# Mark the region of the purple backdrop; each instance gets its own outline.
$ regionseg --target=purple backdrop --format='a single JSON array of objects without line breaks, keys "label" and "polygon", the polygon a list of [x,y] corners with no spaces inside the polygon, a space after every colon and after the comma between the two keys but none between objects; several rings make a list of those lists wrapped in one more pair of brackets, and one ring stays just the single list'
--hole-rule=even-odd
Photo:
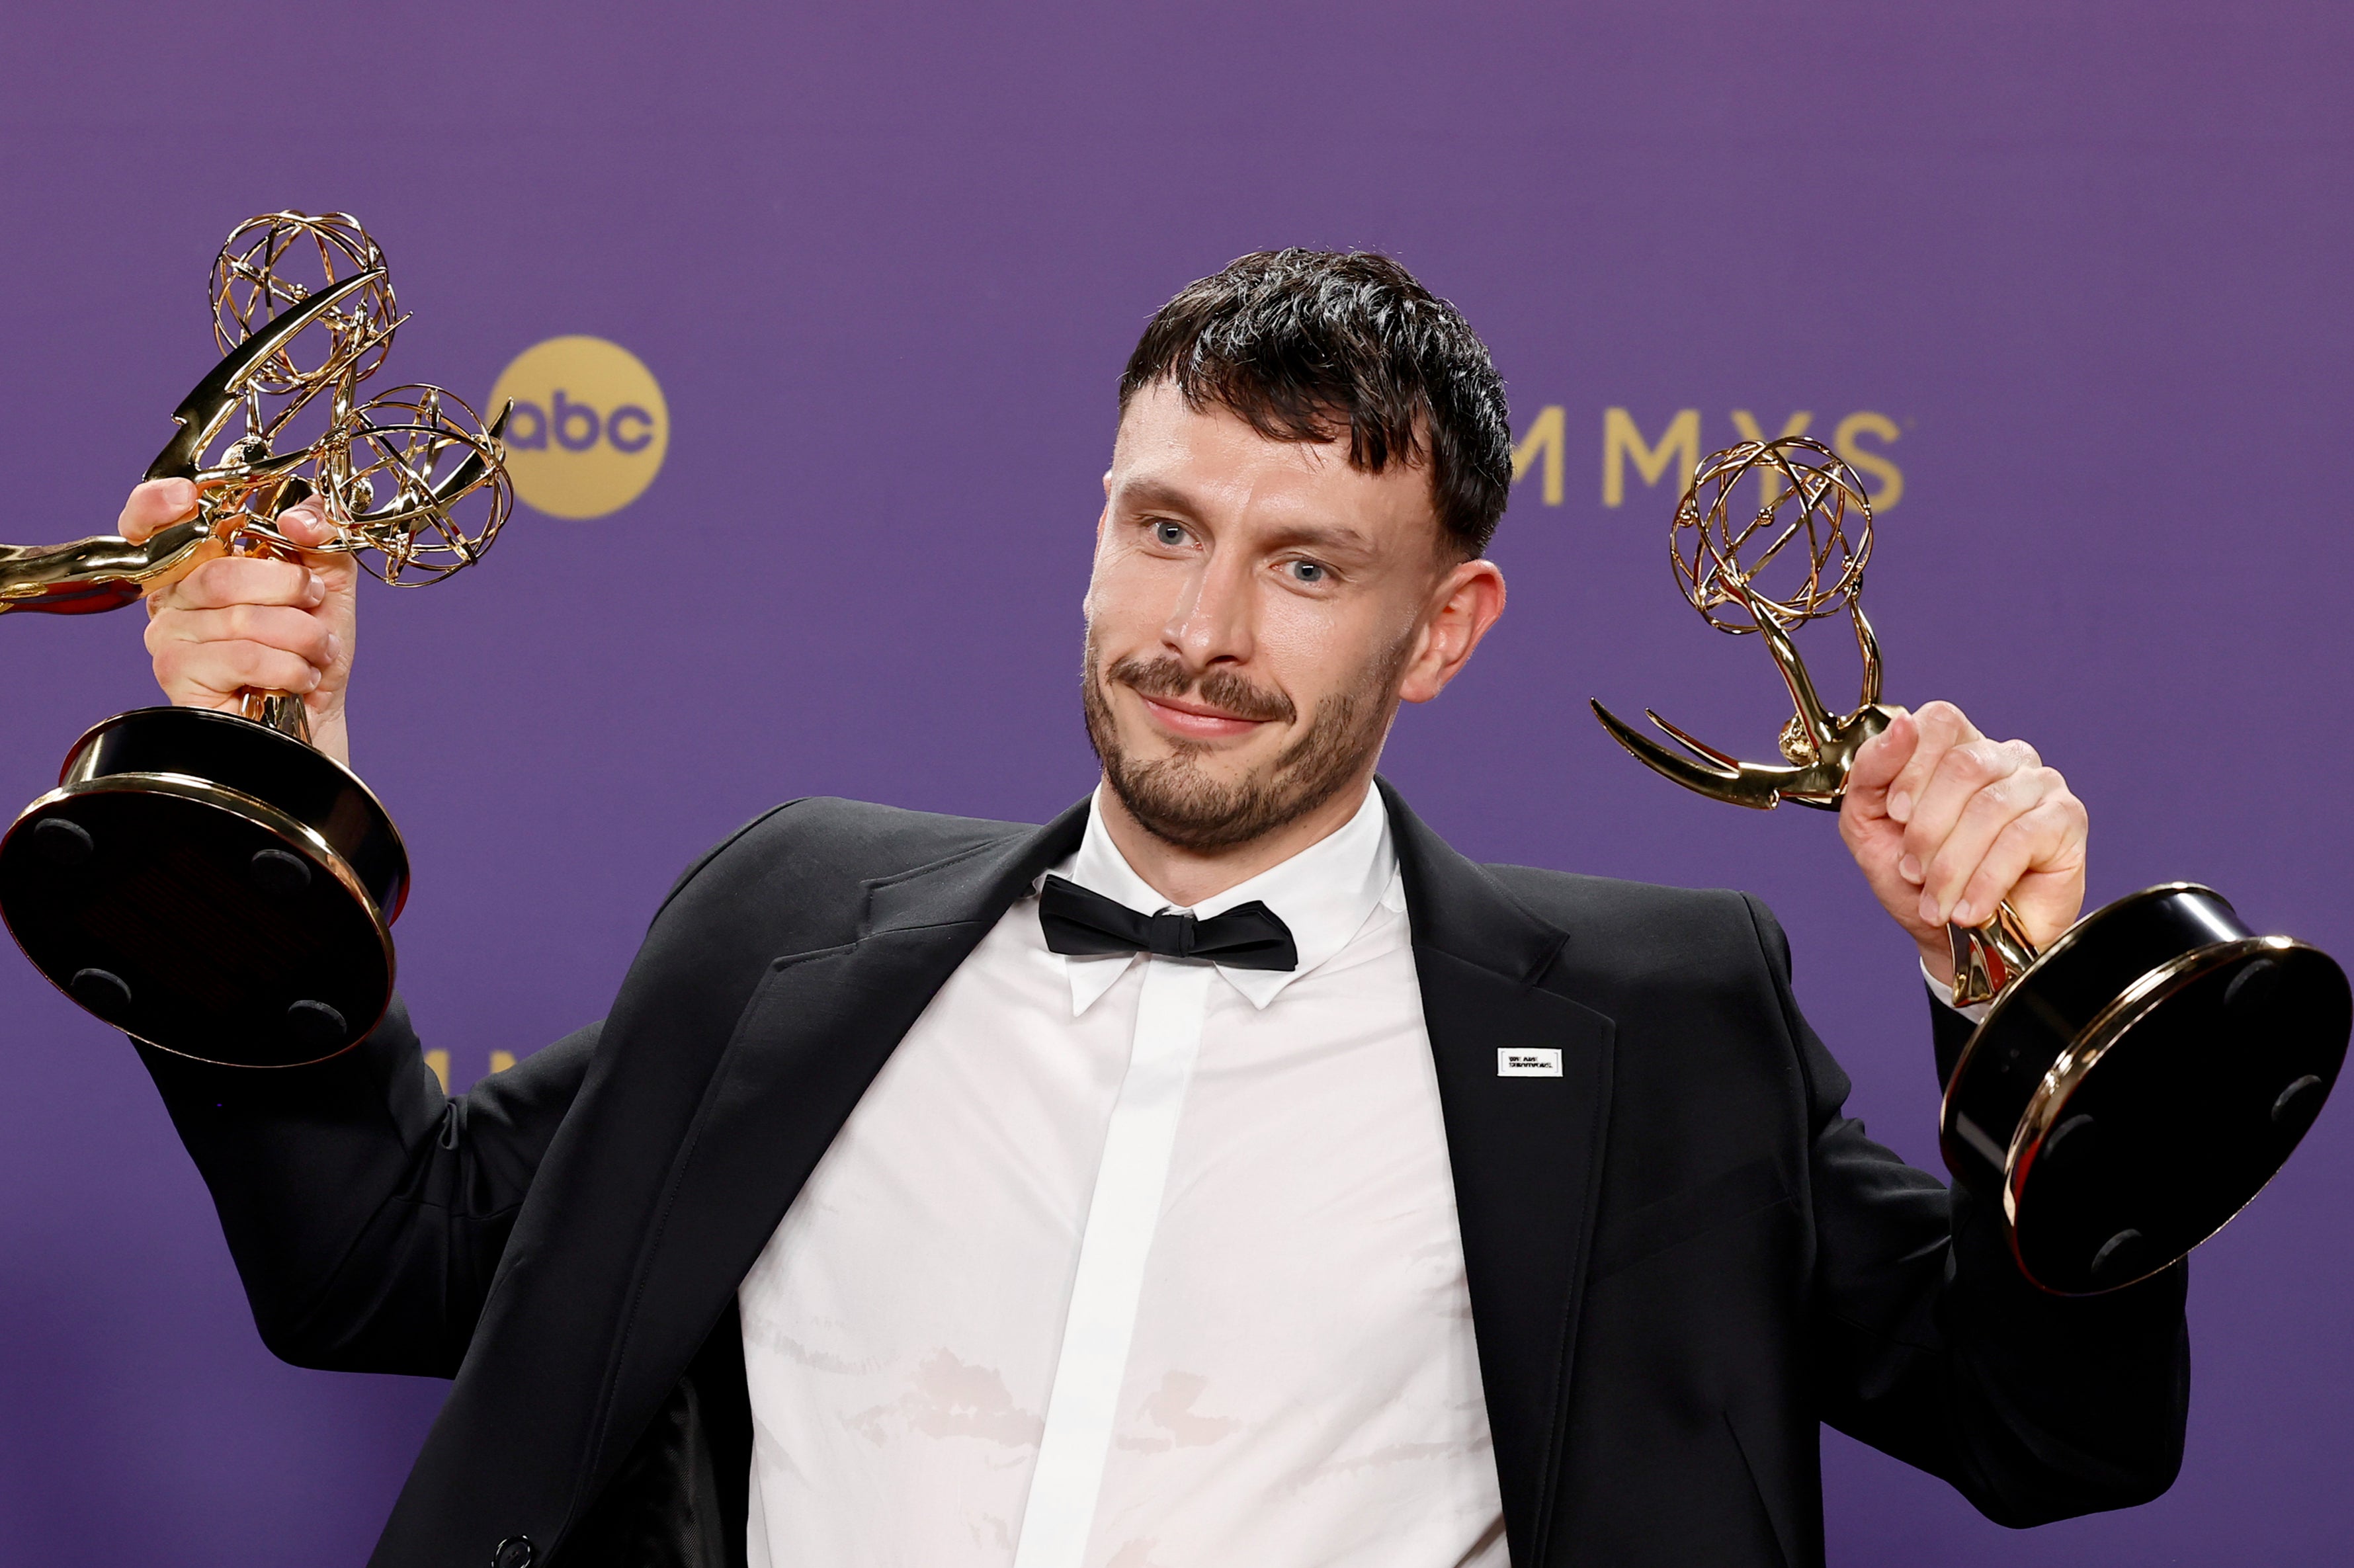
[{"label": "purple backdrop", "polygon": [[[1673,597],[1661,550],[1670,485],[1602,505],[1604,410],[1624,407],[1647,439],[1693,408],[1704,448],[1807,409],[1822,433],[1858,409],[1891,419],[1903,498],[1884,518],[1871,593],[1896,700],[1953,697],[1990,728],[2032,737],[2092,804],[2096,899],[2172,875],[2212,879],[2253,921],[2354,956],[2354,844],[2342,825],[2346,502],[2332,457],[2349,417],[2349,13],[2327,6],[1614,4],[1566,6],[748,7],[27,7],[0,53],[0,423],[9,451],[0,537],[26,543],[101,530],[209,356],[202,270],[233,220],[280,206],[355,210],[387,245],[408,308],[393,369],[480,394],[522,348],[567,332],[617,340],[660,377],[674,423],[665,471],[631,509],[592,523],[521,514],[483,567],[429,594],[367,594],[354,719],[357,761],[408,835],[418,889],[398,928],[405,992],[460,1084],[598,1015],[668,880],[709,842],[777,799],[813,792],[1039,821],[1091,781],[1074,692],[1081,594],[1119,366],[1146,313],[1181,284],[1246,249],[1287,242],[1386,249],[1460,304],[1495,348],[1522,425],[1564,408],[1564,501],[1523,482],[1498,542],[1513,610],[1447,700],[1402,720],[1386,767],[1429,821],[1472,855],[1763,894],[1792,932],[1801,994],[1877,1134],[1934,1169],[1934,1076],[1909,948],[1876,912],[1820,816],[1748,817],[1681,794],[1615,752],[1583,705],[1657,705],[1717,742],[1763,751],[1778,699],[1760,649],[1708,635]],[[344,1563],[362,1558],[443,1392],[441,1383],[294,1372],[260,1347],[207,1202],[131,1052],[8,952],[0,964],[9,1128],[0,1139],[0,1557],[40,1564]],[[2197,1257],[2191,1285],[2197,1389],[2183,1478],[2149,1508],[2009,1535],[1899,1464],[1826,1434],[1830,1557],[1841,1564],[2342,1563],[2354,1526],[2344,1193],[2354,1162],[2341,1105],[2265,1198]],[[152,698],[136,614],[1,621],[0,808],[33,798],[86,724]]]}]

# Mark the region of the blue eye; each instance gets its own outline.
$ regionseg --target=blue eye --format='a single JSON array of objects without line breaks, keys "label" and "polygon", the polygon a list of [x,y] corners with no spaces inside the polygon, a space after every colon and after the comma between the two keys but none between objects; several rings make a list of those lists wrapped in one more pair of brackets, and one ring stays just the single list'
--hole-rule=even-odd
[{"label": "blue eye", "polygon": [[1183,545],[1186,541],[1186,535],[1182,526],[1171,521],[1161,520],[1152,524],[1155,539],[1162,545],[1172,547]]},{"label": "blue eye", "polygon": [[1327,569],[1322,565],[1310,561],[1301,560],[1291,563],[1290,569],[1296,582],[1306,584],[1318,584],[1325,580]]}]

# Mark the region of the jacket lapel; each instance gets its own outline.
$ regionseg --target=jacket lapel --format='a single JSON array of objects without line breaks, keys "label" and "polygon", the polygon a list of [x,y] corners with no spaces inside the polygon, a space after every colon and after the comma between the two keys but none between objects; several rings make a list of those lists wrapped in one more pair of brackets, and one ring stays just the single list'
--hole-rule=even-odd
[{"label": "jacket lapel", "polygon": [[867,883],[859,938],[849,945],[781,956],[773,962],[720,1059],[659,1204],[614,1372],[594,1469],[600,1481],[699,1346],[816,1164],[890,1054],[949,976],[1037,875],[1076,850],[1087,815],[1084,800],[1045,826],[916,870]]},{"label": "jacket lapel", "polygon": [[[1611,1084],[1614,1022],[1560,991],[1556,962],[1567,936],[1528,912],[1485,872],[1453,851],[1417,820],[1385,780],[1381,781],[1407,898],[1426,1026],[1434,1052],[1482,1377],[1512,1562],[1532,1564],[1544,1561],[1561,1455],[1577,1315],[1599,1188]],[[1499,1050],[1559,1050],[1561,1076],[1500,1076]]]}]

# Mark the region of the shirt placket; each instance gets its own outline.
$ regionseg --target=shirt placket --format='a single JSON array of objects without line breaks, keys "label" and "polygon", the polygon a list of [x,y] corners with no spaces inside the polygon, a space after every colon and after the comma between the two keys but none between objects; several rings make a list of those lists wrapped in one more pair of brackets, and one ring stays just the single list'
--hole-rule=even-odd
[{"label": "shirt placket", "polygon": [[1198,1053],[1214,965],[1147,958],[1130,1054],[1109,1122],[1081,1238],[1078,1260],[1039,1451],[1018,1540],[1013,1568],[1080,1568],[1093,1522],[1176,1134]]}]

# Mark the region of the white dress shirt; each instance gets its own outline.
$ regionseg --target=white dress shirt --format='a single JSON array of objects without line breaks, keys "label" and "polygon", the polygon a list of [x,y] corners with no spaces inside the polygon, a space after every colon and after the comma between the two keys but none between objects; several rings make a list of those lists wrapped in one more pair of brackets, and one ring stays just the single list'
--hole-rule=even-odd
[{"label": "white dress shirt", "polygon": [[[898,1046],[805,1185],[738,1292],[754,1427],[748,1556],[754,1568],[1502,1568],[1506,1549],[1436,1080],[1386,813],[1373,792],[1346,827],[1288,862],[1195,907],[1203,918],[1260,899],[1291,927],[1300,963],[1285,973],[1144,956],[1065,958],[1045,948],[1034,895],[1016,902],[951,977]],[[1062,875],[1146,913],[1167,908],[1112,845],[1096,816]]]}]

